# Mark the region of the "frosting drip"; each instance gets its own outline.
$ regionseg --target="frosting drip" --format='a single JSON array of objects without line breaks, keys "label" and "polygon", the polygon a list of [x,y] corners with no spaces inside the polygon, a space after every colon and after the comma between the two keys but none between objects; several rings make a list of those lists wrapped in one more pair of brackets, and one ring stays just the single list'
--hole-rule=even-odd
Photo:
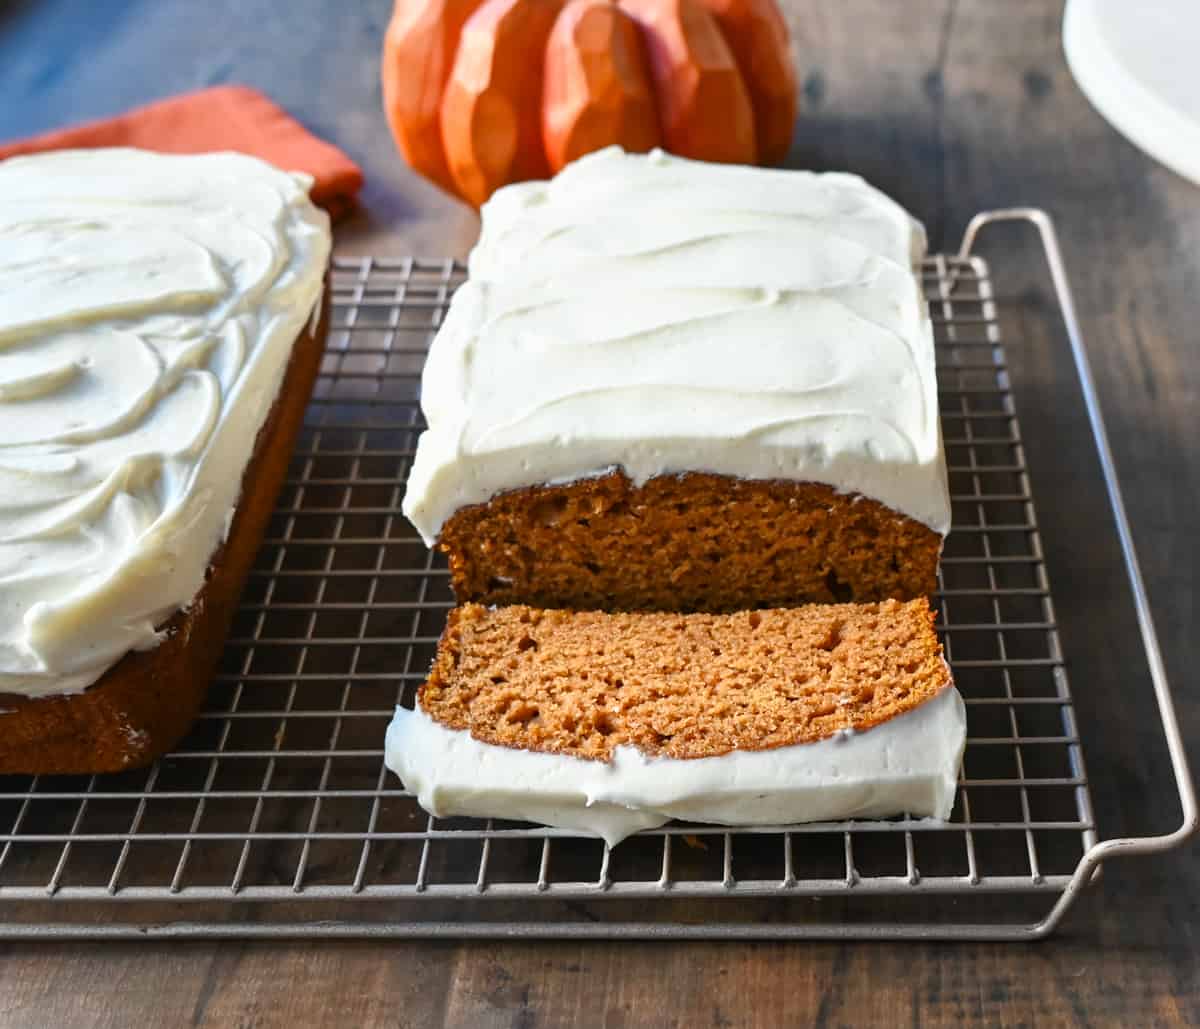
[{"label": "frosting drip", "polygon": [[319,301],[330,245],[327,217],[307,200],[308,180],[241,155],[170,156],[118,149],[58,153],[0,163],[0,692],[37,697],[86,689],[127,651],[156,645],[156,627],[192,600],[202,584],[211,556],[224,539],[256,437],[274,402],[292,347]]},{"label": "frosting drip", "polygon": [[639,485],[655,475],[702,471],[748,478],[814,481],[872,497],[942,533],[949,531],[950,513],[939,425],[931,323],[913,265],[925,251],[924,231],[898,205],[856,177],[705,164],[663,155],[628,155],[613,147],[576,161],[551,181],[507,186],[484,207],[482,236],[470,259],[470,279],[458,292],[431,350],[423,380],[422,405],[430,428],[420,438],[404,509],[429,544],[455,510],[505,490],[587,477],[619,465]]}]

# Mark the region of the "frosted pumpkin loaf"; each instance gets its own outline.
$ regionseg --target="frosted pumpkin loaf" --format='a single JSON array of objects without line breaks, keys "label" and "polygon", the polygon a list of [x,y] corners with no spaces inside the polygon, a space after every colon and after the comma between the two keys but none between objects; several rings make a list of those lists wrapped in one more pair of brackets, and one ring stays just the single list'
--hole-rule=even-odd
[{"label": "frosted pumpkin loaf", "polygon": [[923,599],[709,614],[581,612],[467,604],[452,611],[429,678],[419,691],[416,710],[398,709],[387,734],[386,761],[434,816],[472,815],[533,821],[601,836],[611,845],[638,830],[675,818],[737,826],[907,815],[949,818],[965,739],[965,713],[934,633],[932,613]]},{"label": "frosted pumpkin loaf", "polygon": [[240,591],[266,527],[320,362],[327,319],[323,291],[330,248],[329,220],[308,199],[308,180],[239,154],[166,156],[131,149],[61,152],[0,162],[0,773],[75,773],[112,771],[147,763],[173,745],[194,721],[222,647]]},{"label": "frosted pumpkin loaf", "polygon": [[576,161],[551,181],[506,186],[484,207],[481,238],[429,355],[421,395],[428,428],[419,439],[403,510],[428,543],[446,551],[458,600],[579,608],[725,611],[802,603],[918,597],[932,592],[950,510],[938,413],[932,330],[915,266],[925,251],[924,231],[901,207],[857,177],[697,163],[662,154],[633,155],[611,148]]}]

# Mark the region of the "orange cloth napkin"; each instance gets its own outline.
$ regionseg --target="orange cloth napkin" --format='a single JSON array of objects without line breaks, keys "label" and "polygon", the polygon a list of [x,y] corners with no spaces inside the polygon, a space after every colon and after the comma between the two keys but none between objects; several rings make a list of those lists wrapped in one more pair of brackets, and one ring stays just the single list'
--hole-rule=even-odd
[{"label": "orange cloth napkin", "polygon": [[108,119],[42,134],[27,140],[0,145],[0,158],[51,150],[75,148],[134,147],[169,153],[193,153],[228,149],[256,156],[284,170],[306,172],[315,178],[311,194],[313,201],[327,210],[334,221],[351,211],[362,182],[362,171],[339,149],[313,135],[265,95],[246,86],[224,85],[165,99]]}]

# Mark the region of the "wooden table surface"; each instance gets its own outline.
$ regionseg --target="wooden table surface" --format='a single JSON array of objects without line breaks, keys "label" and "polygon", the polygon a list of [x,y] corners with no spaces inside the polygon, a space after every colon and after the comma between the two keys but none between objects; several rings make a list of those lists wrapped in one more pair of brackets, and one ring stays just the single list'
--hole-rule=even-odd
[{"label": "wooden table surface", "polygon": [[[6,1026],[293,1025],[517,1026],[987,1024],[1020,1025],[1183,1025],[1200,1023],[1200,859],[1191,845],[1156,858],[1114,863],[1078,903],[1057,936],[1041,944],[663,944],[528,942],[0,944],[0,1023]],[[1061,56],[1058,0],[786,0],[805,106],[789,165],[854,170],[896,196],[928,224],[933,246],[954,247],[970,214],[979,209],[1027,203],[1048,208],[1058,220],[1185,734],[1200,739],[1200,637],[1195,599],[1200,548],[1200,190],[1155,164],[1110,130],[1077,91]],[[257,85],[362,163],[367,176],[363,213],[338,231],[341,253],[464,255],[475,235],[476,217],[407,172],[396,157],[380,109],[378,56],[389,0],[210,0],[0,0],[0,140],[111,112],[173,92],[231,80]],[[1042,512],[1079,528],[1047,539],[1072,670],[1099,825],[1104,836],[1167,830],[1180,818],[1171,776],[1096,488],[1082,485],[1079,422],[1060,415],[1072,388],[1048,372],[1031,343],[1022,412]],[[1018,232],[1001,232],[990,251],[1005,295],[1036,316],[1052,303],[1036,253]]]}]

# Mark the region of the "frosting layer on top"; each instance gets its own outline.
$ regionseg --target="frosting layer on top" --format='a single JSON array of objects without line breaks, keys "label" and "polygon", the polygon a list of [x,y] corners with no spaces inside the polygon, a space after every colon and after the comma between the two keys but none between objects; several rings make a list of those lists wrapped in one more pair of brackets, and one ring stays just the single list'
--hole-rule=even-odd
[{"label": "frosting layer on top", "polygon": [[657,475],[699,471],[756,479],[815,481],[873,498],[943,534],[949,530],[950,510],[938,416],[932,329],[914,266],[926,249],[923,229],[901,207],[854,175],[760,169],[689,161],[664,154],[632,155],[613,147],[577,160],[552,180],[506,186],[484,206],[482,236],[470,259],[470,280],[458,290],[430,352],[423,379],[422,404],[429,427],[420,439],[403,508],[429,544],[456,510],[508,489],[583,478],[620,466],[638,485]]},{"label": "frosting layer on top", "polygon": [[192,601],[228,528],[258,431],[270,412],[296,340],[319,303],[330,247],[329,219],[307,199],[308,180],[241,155],[166,156],[131,149],[55,153],[0,162],[0,693],[39,696],[82,691],[129,650],[155,646],[157,626]]}]

